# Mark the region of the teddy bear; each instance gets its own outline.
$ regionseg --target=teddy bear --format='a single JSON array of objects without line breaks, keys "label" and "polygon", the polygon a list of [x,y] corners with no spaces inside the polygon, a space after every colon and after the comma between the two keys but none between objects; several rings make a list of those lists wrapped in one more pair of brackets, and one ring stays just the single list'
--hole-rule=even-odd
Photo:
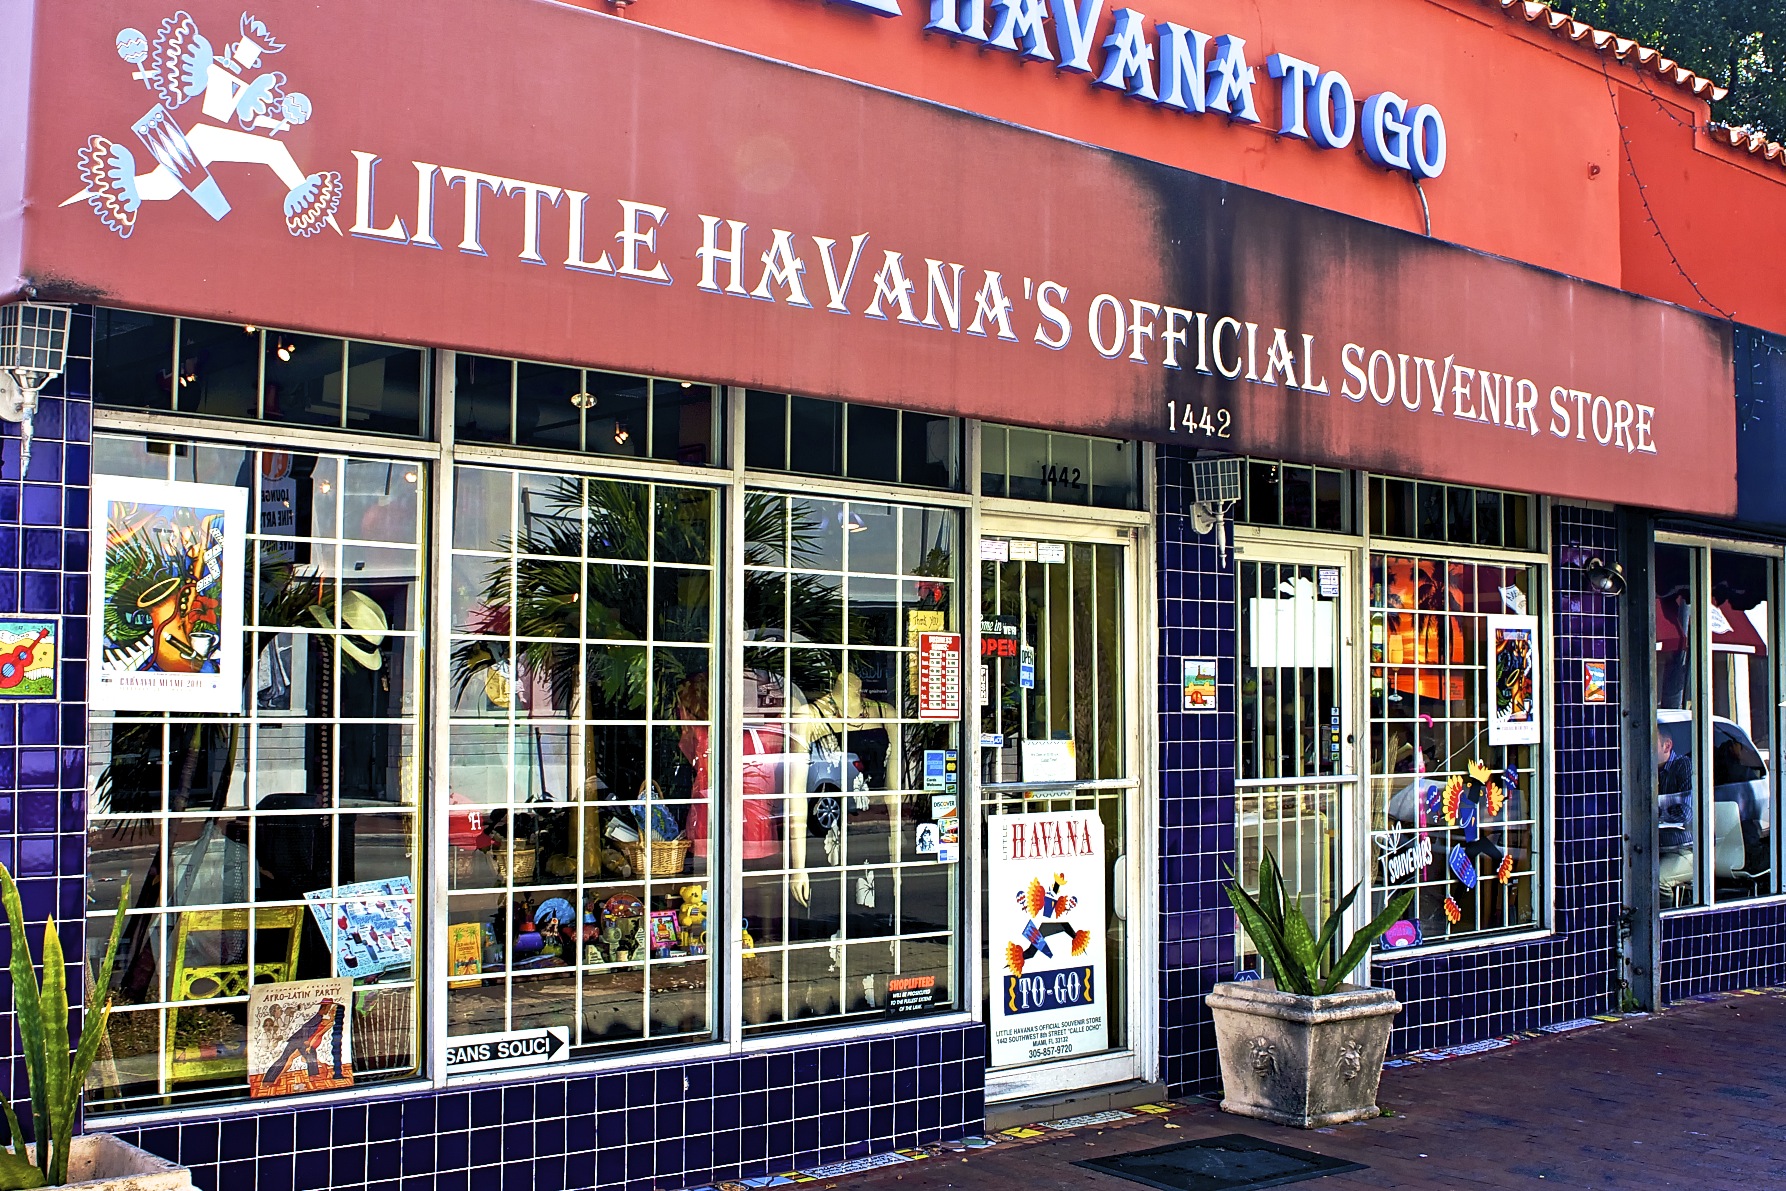
[{"label": "teddy bear", "polygon": [[705,886],[699,885],[689,885],[680,889],[681,907],[678,917],[681,925],[679,940],[683,949],[690,955],[704,954],[706,946],[706,927],[707,911]]}]

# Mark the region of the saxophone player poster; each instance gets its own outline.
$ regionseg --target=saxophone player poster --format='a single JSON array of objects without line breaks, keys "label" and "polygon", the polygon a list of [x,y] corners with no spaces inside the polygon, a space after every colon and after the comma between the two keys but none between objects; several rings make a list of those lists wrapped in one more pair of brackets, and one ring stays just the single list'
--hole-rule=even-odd
[{"label": "saxophone player poster", "polygon": [[95,710],[239,714],[242,710],[243,616],[247,491],[238,487],[124,477],[94,476],[91,573],[100,586],[90,629],[91,656],[97,663],[88,698]]}]

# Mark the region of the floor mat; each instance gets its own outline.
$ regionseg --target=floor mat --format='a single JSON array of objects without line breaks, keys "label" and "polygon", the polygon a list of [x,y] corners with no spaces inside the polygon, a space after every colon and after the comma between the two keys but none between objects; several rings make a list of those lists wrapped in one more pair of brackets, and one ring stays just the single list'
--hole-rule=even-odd
[{"label": "floor mat", "polygon": [[1334,1174],[1368,1169],[1360,1164],[1288,1147],[1244,1135],[1229,1134],[1136,1152],[1080,1161],[1076,1165],[1166,1191],[1244,1191],[1273,1187]]}]

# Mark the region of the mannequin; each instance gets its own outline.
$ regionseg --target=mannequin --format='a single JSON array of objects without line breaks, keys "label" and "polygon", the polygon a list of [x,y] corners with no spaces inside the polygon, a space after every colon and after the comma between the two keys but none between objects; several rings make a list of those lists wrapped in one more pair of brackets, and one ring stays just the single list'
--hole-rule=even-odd
[{"label": "mannequin", "polygon": [[[835,830],[839,835],[851,809],[865,809],[870,791],[886,792],[898,784],[890,780],[890,764],[897,755],[897,713],[889,704],[863,695],[861,678],[846,669],[840,673],[830,691],[807,704],[801,719],[809,768],[803,788],[811,794],[829,794],[837,799],[839,819]],[[888,812],[889,831],[886,860],[897,860],[899,849],[891,829],[897,822],[895,794],[881,793]],[[835,839],[827,841],[827,858],[834,864],[840,860]],[[805,834],[806,815],[794,816]],[[804,857],[804,847],[794,854]]]}]

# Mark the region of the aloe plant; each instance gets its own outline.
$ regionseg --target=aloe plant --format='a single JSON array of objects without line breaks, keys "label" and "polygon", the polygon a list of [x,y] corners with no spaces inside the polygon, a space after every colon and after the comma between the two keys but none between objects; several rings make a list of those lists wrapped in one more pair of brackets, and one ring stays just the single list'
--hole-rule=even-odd
[{"label": "aloe plant", "polygon": [[[98,1051],[110,1010],[110,997],[96,1009],[89,1006],[84,1015],[77,1049],[70,1046],[66,959],[53,918],[44,925],[41,984],[32,963],[19,892],[10,873],[0,865],[0,891],[10,928],[12,999],[28,1075],[36,1145],[35,1165],[27,1151],[19,1119],[11,1103],[0,1097],[9,1131],[9,1146],[0,1148],[0,1191],[14,1191],[66,1183],[74,1124],[86,1075]],[[122,910],[116,915],[95,988],[108,990],[125,920]],[[120,905],[128,904],[127,886]]]},{"label": "aloe plant", "polygon": [[1415,894],[1412,889],[1402,891],[1361,931],[1354,935],[1336,963],[1332,958],[1339,927],[1363,884],[1354,887],[1335,908],[1315,934],[1296,894],[1286,893],[1274,855],[1266,848],[1259,869],[1260,894],[1256,899],[1235,880],[1224,889],[1267,972],[1281,990],[1307,996],[1331,995],[1362,960],[1368,947],[1405,913]]}]

